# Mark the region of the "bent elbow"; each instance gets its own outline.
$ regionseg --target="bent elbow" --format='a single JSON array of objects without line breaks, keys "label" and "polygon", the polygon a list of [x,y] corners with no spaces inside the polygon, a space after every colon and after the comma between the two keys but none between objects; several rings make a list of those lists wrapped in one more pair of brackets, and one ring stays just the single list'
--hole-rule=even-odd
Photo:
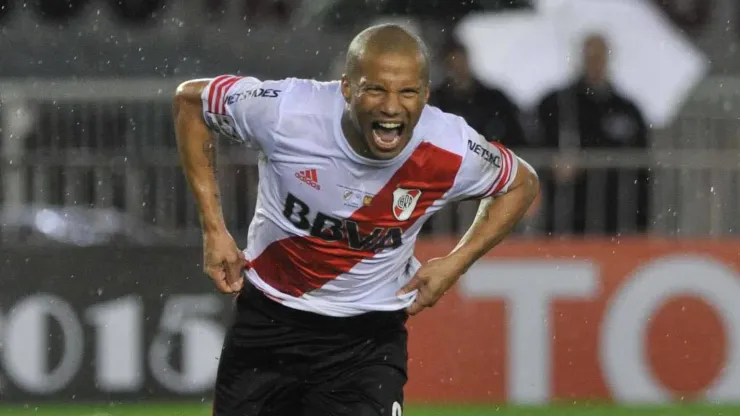
[{"label": "bent elbow", "polygon": [[518,161],[520,166],[522,168],[522,183],[523,187],[527,190],[532,199],[536,198],[540,192],[540,182],[538,174],[535,170],[530,164],[520,158]]},{"label": "bent elbow", "polygon": [[540,193],[540,180],[536,172],[533,170],[529,172],[527,180],[530,191],[532,195],[532,199],[536,198]]}]

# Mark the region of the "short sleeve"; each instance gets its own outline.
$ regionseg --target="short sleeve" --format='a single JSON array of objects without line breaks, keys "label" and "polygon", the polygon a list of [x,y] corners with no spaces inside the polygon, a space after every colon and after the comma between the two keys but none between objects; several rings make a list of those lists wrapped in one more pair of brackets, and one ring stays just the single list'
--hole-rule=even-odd
[{"label": "short sleeve", "polygon": [[256,78],[228,75],[224,75],[212,79],[202,93],[203,113],[205,123],[214,133],[250,147],[259,149],[269,154],[274,149],[277,135],[277,129],[280,118],[281,101],[285,94],[285,81],[262,81]]},{"label": "short sleeve", "polygon": [[481,199],[506,193],[514,180],[518,169],[518,160],[514,153],[499,143],[487,141],[473,129],[466,125],[464,129],[465,133],[465,149],[460,168],[458,172],[453,190],[453,200],[462,200]]}]

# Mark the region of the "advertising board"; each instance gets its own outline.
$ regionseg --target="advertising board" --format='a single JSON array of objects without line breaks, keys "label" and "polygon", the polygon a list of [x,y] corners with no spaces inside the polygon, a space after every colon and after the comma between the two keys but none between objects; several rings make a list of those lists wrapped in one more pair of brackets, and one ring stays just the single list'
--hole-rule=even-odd
[{"label": "advertising board", "polygon": [[[585,240],[566,241],[542,240],[506,242],[472,267],[451,295],[445,297],[441,304],[411,320],[409,397],[427,401],[503,401],[538,405],[555,400],[601,400],[638,403],[661,403],[693,398],[724,402],[740,402],[740,245],[737,241]],[[419,256],[426,258],[444,255],[454,242],[420,245]]]},{"label": "advertising board", "polygon": [[[568,241],[546,240],[511,240],[480,260],[438,305],[410,319],[410,378],[406,394],[409,402],[499,402],[542,404],[557,400],[596,400],[661,403],[688,399],[740,402],[740,241],[723,241],[622,239],[618,241],[587,239]],[[0,396],[3,401],[170,399],[209,399],[222,340],[229,317],[231,297],[217,293],[200,269],[201,249],[155,248],[4,250],[0,270]],[[420,260],[444,255],[454,246],[454,241],[421,241],[416,252]]]}]

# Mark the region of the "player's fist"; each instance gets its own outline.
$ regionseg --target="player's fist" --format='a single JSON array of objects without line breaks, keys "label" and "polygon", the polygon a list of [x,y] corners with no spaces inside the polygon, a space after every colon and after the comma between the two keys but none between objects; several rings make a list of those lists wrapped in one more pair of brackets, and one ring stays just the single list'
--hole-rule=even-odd
[{"label": "player's fist", "polygon": [[223,293],[236,293],[240,292],[243,286],[243,271],[245,267],[245,258],[243,252],[239,249],[231,235],[225,231],[211,232],[204,233],[204,271],[213,280],[216,285],[217,289]]},{"label": "player's fist", "polygon": [[457,282],[464,272],[464,269],[458,260],[450,256],[448,257],[431,259],[420,268],[415,275],[398,293],[399,296],[418,290],[417,296],[413,304],[409,307],[407,311],[410,315],[414,315],[426,308],[434,306],[443,295]]}]

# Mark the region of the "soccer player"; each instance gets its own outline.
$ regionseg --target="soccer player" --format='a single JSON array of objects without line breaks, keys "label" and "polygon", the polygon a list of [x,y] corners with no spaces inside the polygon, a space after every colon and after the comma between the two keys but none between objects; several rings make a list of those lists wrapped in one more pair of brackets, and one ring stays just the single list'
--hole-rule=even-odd
[{"label": "soccer player", "polygon": [[[204,269],[222,293],[237,293],[235,320],[227,331],[218,369],[213,407],[214,416],[350,416],[401,415],[407,372],[407,337],[406,318],[434,305],[474,262],[501,241],[525,213],[538,192],[538,179],[532,168],[501,145],[489,143],[460,118],[426,105],[429,95],[429,61],[423,41],[397,25],[379,25],[360,32],[347,48],[346,73],[337,83],[294,78],[270,80],[228,75],[185,82],[176,91],[173,111],[182,166],[198,205],[204,238]],[[224,224],[215,172],[216,146],[213,135],[237,141],[260,151],[257,205],[245,250],[241,251]],[[426,219],[449,203],[466,199],[482,199],[477,218],[452,253],[422,264],[413,255],[417,233]]]}]

